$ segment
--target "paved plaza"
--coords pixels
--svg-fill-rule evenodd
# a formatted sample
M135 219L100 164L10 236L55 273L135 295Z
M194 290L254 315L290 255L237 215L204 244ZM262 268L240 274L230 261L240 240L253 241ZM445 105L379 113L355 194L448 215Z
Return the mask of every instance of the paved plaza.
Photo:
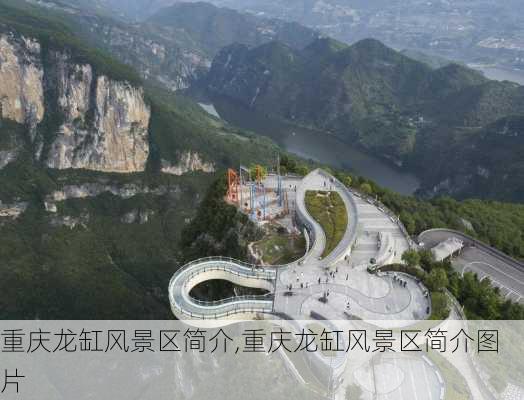
M426 358L418 355L394 354L389 353L375 356L359 368L353 372L353 379L363 391L362 399L395 400L413 399L420 400L440 400L444 398L444 383L440 373L433 363Z

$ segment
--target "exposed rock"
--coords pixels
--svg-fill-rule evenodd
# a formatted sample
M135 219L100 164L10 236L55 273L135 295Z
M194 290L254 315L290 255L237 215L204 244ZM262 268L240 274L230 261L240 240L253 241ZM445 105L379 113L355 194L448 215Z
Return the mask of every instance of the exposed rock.
M90 106L90 94L93 77L92 66L86 65L71 64L67 56L63 54L55 54L58 82L58 103L63 113L66 122L64 125L72 125L78 119L85 123L85 118ZM75 128L71 126L71 129Z
M63 187L62 190L55 191L46 197L45 202L45 207L48 212L55 213L57 210L56 203L72 199L82 199L99 196L104 193L110 193L116 196L126 199L133 197L140 194L151 194L157 196L164 195L170 193L178 193L181 189L177 186L161 186L153 188L136 184L125 184L120 186L116 185L97 183L87 183L82 185L68 185Z
M194 51L181 47L177 41L178 35L165 35L159 36L152 34L146 29L136 29L132 27L117 26L100 18L92 17L82 20L91 25L89 34L94 36L116 57L126 64L133 65L145 79L156 79L171 90L186 89L194 82L210 69L211 60L200 51Z
M470 231L475 231L474 227L471 221L468 220L463 218L460 218L461 224L462 224L464 228L468 229Z
M170 164L167 160L162 160L162 172L175 175L182 175L189 172L200 171L208 173L211 173L215 171L215 167L213 163L203 161L200 155L196 152L187 151L182 154L178 163L176 164Z
M50 222L51 226L56 227L61 227L63 226L72 229L78 226L81 226L85 228L89 220L89 214L85 214L79 217L65 216L57 216L52 218Z
M15 219L19 217L27 208L28 204L27 202L18 202L11 204L3 204L0 200L0 218L8 218Z
M114 81L105 76L97 76L90 65L74 63L66 53L50 52L46 55L51 61L49 69L50 73L44 73L40 43L36 40L17 36L13 34L0 34L0 118L8 119L28 126L35 145L35 157L40 158L43 142L41 135L36 138L35 129L45 116L44 85L56 85L57 98L48 100L58 104L63 121L47 155L46 162L49 167L59 169L80 168L108 172L135 172L144 170L149 154L149 142L148 135L150 111L144 100L143 90L135 87L126 82ZM0 167L11 161L14 155L2 153L0 157Z
M15 160L16 160L17 152L14 150L8 150L6 151L0 151L0 169L4 168L6 165Z
M145 103L142 90L134 87L127 83L114 81L104 76L98 77L94 94L95 104L90 106L93 75L92 68L88 65L78 65L69 63L67 59L61 56L58 63L58 81L59 104L64 114L65 120L49 151L47 165L56 169L80 168L106 172L137 172L144 171L149 153L148 131L150 115L150 109ZM91 107L95 108L92 125L86 118Z
M54 203L45 201L44 204L45 210L48 212L53 213L57 213L58 210L56 204Z
M121 219L122 222L128 224L136 223L140 224L144 224L148 222L150 217L155 214L154 213L153 211L145 210L139 210L135 209L135 210L125 214Z
M0 118L10 119L22 124L27 124L32 130L43 119L45 110L43 88L43 78L44 74L42 65L40 44L34 40L22 37L18 38L10 34L1 34L0 39Z

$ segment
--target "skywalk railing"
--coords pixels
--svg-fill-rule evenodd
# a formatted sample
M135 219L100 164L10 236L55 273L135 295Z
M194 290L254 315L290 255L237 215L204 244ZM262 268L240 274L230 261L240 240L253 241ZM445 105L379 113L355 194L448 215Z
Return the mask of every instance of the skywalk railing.
M349 189L337 179L331 175L321 170L318 172L331 181L338 190L339 190L349 203L349 208L347 211L348 215L347 217L348 225L344 234L341 240L332 252L324 259L328 264L345 252L352 247L355 242L357 236L358 220L358 213L357 206Z
M234 273L240 276L253 277L260 277L264 279L276 279L276 271L274 268L262 267L228 257L217 256L215 257L207 257L192 261L186 264L176 271L170 282L170 287L174 280L181 276L188 270L196 266L202 266L205 271L212 270L212 268L226 270L229 272ZM214 267L210 266L203 266L205 264L211 264L213 263L217 264ZM203 273L202 269L196 270L194 272Z
M241 298L241 300L236 299L234 302L222 306L223 310L208 308L204 308L198 311L194 311L182 308L177 304L172 304L172 308L180 313L193 319L211 320L225 318L239 314L253 313L272 313L273 309L273 300L245 300Z
M175 273L170 282L170 301L173 309L183 314L192 318L205 319L215 319L222 318L241 313L252 313L265 312L270 313L273 308L273 294L237 296L216 301L203 301L192 298L190 303L186 304L179 304L176 298L180 299L180 293L174 293L175 290L182 287L187 288L187 282L196 276L207 272L218 271L223 271L233 275L250 279L260 279L270 282L276 279L276 270L273 268L262 267L228 257L216 256L218 257L207 257L192 261L186 264ZM198 310L190 309L195 305L202 309ZM181 282L177 283L175 282L182 277L186 278ZM185 274L191 269L195 269L187 275Z
M232 304L236 302L240 302L247 303L251 301L273 301L274 297L272 293L261 295L251 295L233 296L228 298L215 301L210 301L200 300L193 298L191 299L193 303L203 306L210 307L217 307L221 306L225 304Z

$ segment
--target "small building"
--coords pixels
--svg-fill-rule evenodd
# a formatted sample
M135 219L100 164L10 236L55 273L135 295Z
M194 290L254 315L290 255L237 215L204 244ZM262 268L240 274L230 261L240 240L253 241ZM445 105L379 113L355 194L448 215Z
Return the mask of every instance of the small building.
M436 261L442 261L453 255L459 251L464 247L464 242L456 237L451 237L431 249L432 254L433 254Z

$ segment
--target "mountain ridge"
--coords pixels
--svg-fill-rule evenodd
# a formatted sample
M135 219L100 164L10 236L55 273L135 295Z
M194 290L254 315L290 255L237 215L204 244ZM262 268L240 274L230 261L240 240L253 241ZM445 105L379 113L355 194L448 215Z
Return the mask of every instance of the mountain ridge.
M437 173L423 161L431 154L430 146L418 146L417 141L434 143L440 139L453 148L453 153L461 153L459 145L474 145L459 139L468 131L476 135L481 128L508 116L524 114L524 88L514 83L490 81L478 72L457 64L450 64L436 69L401 54L374 39L367 39L350 46L319 38L310 49L297 50L272 42L257 49L236 45L224 48L215 59L205 83L209 92L215 95L224 96L260 112L300 124L335 133L341 138L416 171L423 180L426 193L434 193L440 186L446 194L444 182L456 178L457 187L462 189L452 192L460 198L462 192L482 197L482 191L472 193L470 185L479 190L479 185L473 183L483 165L472 167L469 174L449 175L450 169L444 168ZM519 189L515 188L515 198L505 190L503 200L522 200ZM519 149L507 148L508 159L513 159L511 153ZM458 176L470 176L470 184Z

